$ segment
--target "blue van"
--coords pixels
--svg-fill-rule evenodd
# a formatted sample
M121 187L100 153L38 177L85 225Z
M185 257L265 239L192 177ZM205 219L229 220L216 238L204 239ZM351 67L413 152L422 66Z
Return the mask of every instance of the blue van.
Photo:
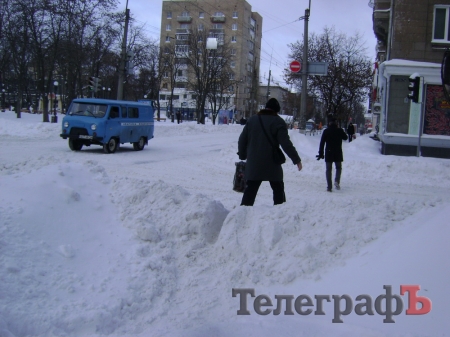
M62 122L62 133L59 135L64 139L68 139L69 148L74 151L80 151L83 146L89 146L93 144L102 146L105 153L114 153L118 148L120 144L131 143L136 151L143 150L149 139L154 138L154 110L153 101L147 101L143 103L128 101L88 98L82 98L73 100Z

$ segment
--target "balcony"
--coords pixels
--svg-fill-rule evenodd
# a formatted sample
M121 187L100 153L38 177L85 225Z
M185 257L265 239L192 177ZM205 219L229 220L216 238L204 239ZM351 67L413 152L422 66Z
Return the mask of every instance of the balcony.
M175 78L175 82L180 83L184 83L188 82L187 76L176 76Z
M177 29L176 30L176 34L191 34L192 32L192 30L191 29L179 28Z
M225 16L211 16L211 22L214 23L225 23L226 19Z
M191 23L192 21L192 17L190 16L177 16L177 21L180 23Z
M374 33L379 41L384 45L386 45L388 40L389 30L390 12L390 8L391 0L374 0L373 25L373 29Z
M214 35L217 34L224 34L224 29L220 28L211 28L210 30L209 28L209 33Z

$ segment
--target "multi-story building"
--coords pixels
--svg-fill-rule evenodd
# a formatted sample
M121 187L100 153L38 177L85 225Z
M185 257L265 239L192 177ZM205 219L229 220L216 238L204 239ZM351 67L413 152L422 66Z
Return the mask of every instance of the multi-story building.
M382 154L407 155L417 155L450 158L450 103L445 94L441 74L445 50L450 47L450 0L372 0L368 3L373 6L373 29L378 41L377 48L377 61L373 86L372 109L379 132L378 136L382 144L381 149ZM418 87L418 103L410 99L412 82L416 77L420 80Z
M287 111L286 100L288 93L289 93L287 89L282 87L278 85L269 85L271 86L264 85L260 85L258 95L258 108L260 109L264 108L266 103L269 98L276 98L279 102L281 106L281 110L280 114L292 114L292 111Z
M227 109L233 109L238 117L244 114L248 116L251 107L251 103L256 101L261 47L262 27L262 17L257 13L252 11L251 5L244 0L223 1L215 0L162 0L161 34L160 39L161 48L170 44L176 44L177 49L189 47L185 44L188 39L188 35L200 31L206 31L210 37L216 38L219 44L226 42L230 46L233 60L230 64L234 81L230 103ZM179 77L173 89L173 109L181 108L190 111L191 116L194 109L196 97L190 90L188 76L194 76L185 68L178 69ZM163 78L160 96L162 109L168 103L171 92L170 82ZM184 57L181 52L178 58Z

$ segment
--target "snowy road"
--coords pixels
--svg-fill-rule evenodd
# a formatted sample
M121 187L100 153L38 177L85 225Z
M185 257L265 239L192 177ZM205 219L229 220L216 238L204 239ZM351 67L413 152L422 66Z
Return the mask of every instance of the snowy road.
M290 131L292 141L298 150L304 164L301 173L288 161L284 166L287 203L274 208L269 183L262 184L254 207L239 207L241 194L231 191L240 125L218 126L209 125L156 123L155 137L143 151L134 151L131 145L124 145L115 154L104 154L100 146L92 146L73 153L59 136L60 124L40 123L38 117L25 114L19 121L6 114L0 116L0 313L0 334L16 336L167 336L199 336L242 337L256 333L260 336L273 336L283 326L285 334L304 337L329 335L346 336L407 336L445 336L431 322L438 320L445 330L445 300L440 301L444 277L441 270L450 270L445 253L431 258L425 252L441 248L435 239L447 235L430 231L423 258L423 266L440 266L421 275L414 266L399 277L382 270L367 283L367 291L378 291L385 282L417 282L423 284L434 301L436 315L395 325L395 333L377 317L367 324L357 317L350 324L338 329L327 321L318 325L312 320L282 321L275 317L263 322L261 316L241 317L236 315L239 300L231 297L231 288L254 287L258 292L299 294L302 282L333 283L341 294L345 285L327 277L332 269L341 266L341 273L351 276L358 273L360 266L350 270L342 266L368 248L367 256L378 256L380 244L393 245L406 255L409 248L403 240L418 227L425 233L429 214L448 212L450 161L444 159L385 156L379 155L378 144L367 136L358 137L353 143L344 143L344 163L340 191L326 192L325 162L316 160L319 138ZM395 261L395 255L379 262L386 268ZM362 264L370 267L370 260Z

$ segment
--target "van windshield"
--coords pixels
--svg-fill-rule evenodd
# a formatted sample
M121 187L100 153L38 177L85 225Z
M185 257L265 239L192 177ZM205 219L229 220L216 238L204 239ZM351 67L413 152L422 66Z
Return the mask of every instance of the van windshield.
M105 116L107 109L107 105L96 104L90 103L81 103L73 102L69 109L67 113L69 115L88 116L96 118L101 118Z

